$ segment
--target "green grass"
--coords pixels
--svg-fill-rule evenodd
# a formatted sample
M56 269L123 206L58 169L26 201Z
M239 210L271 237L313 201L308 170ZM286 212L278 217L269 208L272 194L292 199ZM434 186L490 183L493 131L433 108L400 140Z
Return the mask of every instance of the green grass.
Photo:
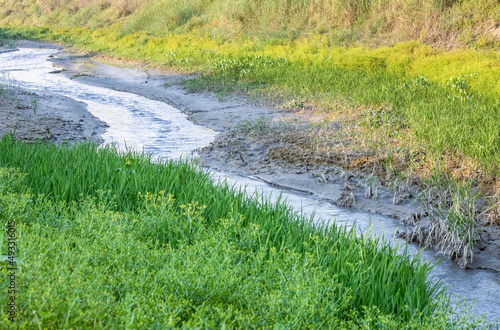
M33 25L42 26L102 28L117 22L123 23L121 30L124 35L139 32L156 35L168 32L208 35L214 38L233 39L240 36L263 39L275 42L288 41L313 34L325 37L330 45L350 45L361 42L370 45L381 45L417 39L440 46L498 47L499 43L495 28L500 16L500 7L496 0L333 0L326 1L320 0L273 0L263 1L241 0L194 0L182 2L171 0L69 0L62 1L50 0L40 2L21 2L13 0L1 0L0 5L0 24Z
M382 239L362 237L334 226L316 226L281 203L271 204L264 198L251 197L224 184L214 185L208 175L189 163L153 163L148 156L130 153L121 153L109 146L98 149L90 144L80 144L73 147L19 143L5 136L0 143L0 218L4 227L8 221L16 221L18 257L24 264L18 273L18 326L22 328L41 327L112 328L119 327L144 328L187 327L232 328L263 327L335 327L442 328L477 323L464 314L451 319L446 307L447 297L440 284L432 285L427 282L431 266L420 262L420 256L410 257L406 249L394 248ZM0 280L1 287L7 286L5 273ZM6 290L1 290L3 302L6 298Z
M319 36L289 42L275 43L242 38L224 41L189 34L156 36L145 33L123 34L118 24L104 29L89 30L84 28L61 29L1 28L1 33L6 36L22 35L26 37L60 41L91 51L96 51L113 56L144 61L154 66L202 72L201 78L186 81L186 87L192 90L208 90L223 94L238 92L258 100L267 99L278 105L293 103L311 104L329 111L336 111L339 98L349 105L373 108L387 106L395 116L406 122L411 137L402 148L406 150L424 146L436 164L444 151L460 154L475 163L485 175L494 176L500 173L500 105L500 82L495 77L500 76L499 52L470 50L440 51L418 42L411 41L394 46L374 49L360 48L330 47L325 39Z
M424 165L423 176L441 174L449 163L457 168L448 168L444 174L451 177L465 168L474 179L498 181L500 173L500 75L498 42L491 38L487 22L498 21L500 6L494 1L399 1L395 8L392 1L332 1L332 8L322 8L323 1L300 1L236 2L231 6L224 6L225 1L195 1L180 4L169 0L153 1L141 7L141 0L109 6L107 1L88 2L88 6L75 0L64 3L51 2L29 15L36 8L28 4L21 10L4 14L19 4L8 1L0 12L0 21L10 26L0 27L0 39L30 38L62 42L76 48L114 57L137 60L152 66L202 73L199 78L186 81L183 86L193 91L208 90L223 95L238 93L255 100L265 100L274 105L309 106L339 114L337 118L355 109L360 120L354 124L365 127L363 147L382 150L381 158L411 160L399 175L412 175L413 158L419 158L417 166ZM107 182L106 174L102 172L99 180L106 182L103 189L119 189L118 205L124 210L133 210L135 206L134 194L145 189L143 184L127 177L126 167L116 165L120 170L114 181ZM61 186L54 185L44 188L45 193L66 200L80 192L94 191L95 186L75 187L62 182ZM378 135L377 126L387 119L392 122L383 129L388 132L372 144L370 134ZM466 47L448 51L440 48L441 43L436 41ZM116 167L107 160L101 167L110 171ZM433 22L415 23L423 16ZM463 227L467 217L455 222ZM212 209L208 207L204 214L212 216ZM340 7L345 16L336 17ZM329 24L322 26L321 19L328 19ZM487 194L498 196L498 192L488 190ZM190 196L180 200L189 204ZM266 24L271 16L274 24ZM322 12L324 18L313 16ZM455 180L472 179L466 176Z

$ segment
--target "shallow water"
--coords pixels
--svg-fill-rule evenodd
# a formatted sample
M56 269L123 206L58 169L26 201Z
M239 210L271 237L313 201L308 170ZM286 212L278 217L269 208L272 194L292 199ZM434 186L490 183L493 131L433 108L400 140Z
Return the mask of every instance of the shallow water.
M54 70L47 57L55 53L58 49L36 48L21 48L16 52L0 54L0 80L14 80L14 85L35 91L40 90L65 96L86 103L90 112L109 125L103 137L106 143L118 143L121 148L130 147L164 158L190 157L195 149L205 146L212 142L216 133L210 129L196 125L187 120L187 116L166 103L151 100L135 94L115 91L107 88L91 86L57 74L48 74ZM244 186L250 193L257 192L275 199L281 194L284 199L297 210L301 210L307 215L315 214L315 221L335 221L336 224L351 227L356 223L356 230L390 238L394 244L405 244L394 237L394 233L402 224L390 218L338 208L328 202L317 199L306 194L274 188L258 180L219 173L214 173L214 178L227 181L238 186ZM500 318L500 277L498 273L485 270L462 269L445 259L432 272L432 281L441 280L450 290L452 294L467 298L468 302L475 301L472 311L476 314L486 313L489 319ZM423 251L423 258L433 263L439 259L434 251ZM417 249L416 245L408 245L410 251L416 253Z
M2 79L11 79L14 85L27 89L40 90L65 96L86 103L90 112L110 126L102 138L108 143L118 143L121 148L125 148L125 144L141 150L143 149L166 158L174 158L210 143L216 135L212 130L194 124L187 120L187 116L169 105L162 102L154 101L138 95L83 84L59 74L48 74L54 70L52 63L48 61L48 56L58 52L54 49L39 48L35 49L21 48L16 52L0 54L0 73L5 73Z

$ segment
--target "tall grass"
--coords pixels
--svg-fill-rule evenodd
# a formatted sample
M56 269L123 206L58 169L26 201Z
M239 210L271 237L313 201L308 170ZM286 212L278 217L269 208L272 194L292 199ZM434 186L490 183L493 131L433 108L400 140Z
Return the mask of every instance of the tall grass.
M0 22L19 24L56 25L60 27L86 26L90 28L103 27L118 22L125 21L123 32L128 34L143 31L155 35L171 32L188 32L220 38L231 38L242 35L273 40L292 40L298 37L311 34L322 34L333 44L339 45L350 44L361 40L369 44L381 44L418 39L443 46L472 45L480 47L498 46L496 23L500 14L497 0L359 0L293 0L289 1L277 0L260 1L234 0L200 0L179 2L174 0L135 0L131 1L89 0L46 1L33 3L10 0L2 0L0 8Z
M432 316L416 315L404 322L398 309L385 314L374 305L356 306L352 298L369 293L369 287L351 289L349 285L327 267L318 263L317 259L326 249L338 259L344 255L342 243L352 234L340 233L340 242L319 235L305 240L307 253L298 253L290 249L277 249L261 239L269 235L256 223L242 225L241 218L225 218L210 226L200 215L200 208L192 204L185 205L182 212L175 211L173 197L162 193L139 195L140 204L135 212L117 212L110 209L111 204L83 196L77 203L55 202L43 197L33 198L24 182L25 176L16 169L0 168L0 201L3 221L16 221L18 257L23 269L17 273L17 316L15 325L4 317L3 324L23 328L59 328L64 327L109 329L120 327L152 329L177 328L246 328L277 327L405 328L414 329L424 327L437 329L481 326L474 320L469 320L463 312L457 320L441 307ZM357 268L367 260L363 252L377 247L358 240L357 249L358 258L346 261L344 268ZM391 258L387 266L398 268L400 260ZM384 265L371 266L384 278ZM6 271L3 267L0 285L5 286ZM0 290L0 297L5 298L5 290ZM391 253L383 248L380 254ZM402 294L395 292L391 299ZM400 277L406 278L404 270ZM3 303L0 310L5 312Z
M11 209L27 227L21 231L44 232L43 237L56 240L65 227L64 241L69 244L78 237L82 244L91 237L102 246L108 231L114 231L112 224L119 224L120 228L113 236L134 243L144 234L148 243L138 250L145 254L148 244L158 244L178 251L180 258L169 256L173 263L181 262L185 248L190 251L185 262L199 263L196 258L208 258L211 269L220 270L215 259L227 254L228 268L251 267L241 273L249 276L259 269L260 258L274 262L296 259L313 271L317 269L322 279L329 278L337 284L318 290L327 290L338 297L318 304L323 308L339 298L345 306L339 309L332 306L333 320L349 320L351 312L366 318L371 313L386 315L398 322L424 321L442 310L437 303L445 294L439 283L431 285L427 280L432 266L422 262L419 255L411 257L406 249L400 251L382 240L367 236L358 237L355 232L328 225L313 226L311 220L305 219L280 202L273 204L266 199L248 195L225 184L214 185L207 172L201 172L191 163L152 163L149 157L134 153L122 154L109 145L99 149L93 144L80 144L73 147L21 143L5 136L0 143L0 167L18 168L27 175L25 181L33 194L18 200L26 206L8 207L2 212ZM189 246L199 240L198 230L203 230L202 246L207 246L208 251L224 247L225 242L213 241L213 235L234 234L235 244L246 251L244 255L228 255L233 250L222 251L211 257L198 245L193 246L199 256L195 258ZM224 306L235 306L236 310L244 309L245 298L230 298L226 293L216 300ZM181 296L189 297L185 302L197 306L204 306L202 296L192 296L193 291L186 290ZM42 249L49 242L40 238L35 245ZM217 284L198 284L215 286L206 292L218 292ZM22 246L36 255L36 248L27 248L27 240ZM202 266L200 272L191 276L208 275ZM263 274L261 281L275 281ZM23 260L32 260L33 255L24 255ZM50 201L50 206L46 212L44 201ZM136 272L146 274L137 266L133 266ZM119 299L129 299L124 291ZM287 268L280 270L286 279ZM280 296L279 300L286 304L285 297ZM124 272L110 265L117 272ZM244 281L235 286L246 285Z

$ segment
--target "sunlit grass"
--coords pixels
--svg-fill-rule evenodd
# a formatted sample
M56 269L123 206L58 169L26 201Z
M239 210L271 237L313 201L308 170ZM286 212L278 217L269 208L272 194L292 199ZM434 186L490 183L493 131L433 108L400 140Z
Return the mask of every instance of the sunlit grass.
M42 26L101 28L117 22L123 23L122 34L145 32L152 35L175 33L196 33L217 38L232 39L243 36L251 39L255 37L279 43L310 35L323 35L330 45L352 45L356 43L380 46L408 40L420 40L437 46L454 47L466 46L478 48L496 48L499 44L495 28L500 11L497 0L372 0L368 1L348 0L288 0L249 1L245 0L194 0L181 2L174 0L74 0L58 1L54 0L21 2L13 0L3 0L0 9L0 24L18 24Z
M19 173L4 171L2 206L21 222L23 259L31 262L23 276L23 311L37 311L34 316L22 315L25 326L74 327L160 327L172 326L244 327L268 325L350 327L405 326L422 327L421 321L437 311L427 328L450 327L448 316L443 316L431 296L440 290L425 283L429 267L401 256L383 242L355 236L333 227L313 228L310 221L294 214L288 207L253 198L226 185L214 186L207 173L199 173L195 164L151 163L150 157L133 153L121 155L108 145L101 149L89 144L72 149L41 145L28 147L5 138L0 145L0 166L18 167L25 173L28 190L6 178L23 178ZM425 159L439 171L443 155L455 154L486 176L498 176L500 160L500 69L498 52L477 49L493 49L499 45L485 28L500 10L495 1L420 1L399 1L396 7L380 1L362 2L339 0L326 9L323 1L299 2L295 1L241 2L189 2L155 1L140 10L145 1L73 1L26 4L19 10L19 2L4 1L0 17L18 28L0 28L0 40L24 37L57 41L88 51L144 62L148 65L200 73L201 77L184 83L190 90L210 90L219 94L238 93L254 99L266 99L279 106L309 106L336 114L338 119L354 108L364 135L380 132L373 128L389 119L399 124L367 147L386 148L388 169L393 155L410 155L415 150L424 150ZM475 49L446 51L422 43L450 37L455 45L467 45ZM472 236L466 242L460 229L448 240L473 248L476 222L468 221ZM456 229L464 228L462 209L447 215L458 215ZM393 44L379 48L353 47L360 40L371 45ZM378 116L381 108L387 118Z
M421 179L444 172L453 180L497 180L500 173L500 82L500 55L486 35L481 35L468 45L472 48L446 51L424 43L427 28L423 26L419 37L403 39L418 39L376 48L355 46L354 40L344 40L341 47L321 28L311 30L307 27L290 24L280 29L271 26L253 25L248 22L260 22L255 13L261 13L263 18L275 14L278 20L285 14L301 15L314 10L301 3L272 1L261 6L254 2L247 7L235 5L233 14L246 12L241 18L224 16L228 21L214 19L225 12L216 2L199 1L173 4L168 0L151 2L143 11L138 10L142 1L131 2L129 10L122 1L114 9L102 2L97 6L92 2L86 7L76 0L64 7L55 6L50 14L40 14L38 24L52 15L57 16L49 26L33 28L14 22L17 28L0 28L0 39L25 37L63 42L86 51L98 51L101 55L136 60L151 66L201 73L200 77L186 81L183 86L193 91L209 90L222 96L236 93L252 100L277 106L318 109L330 114L333 121L352 117L342 124L350 130L342 131L336 141L360 154L373 155L380 160L401 159L407 167L390 170L396 175L419 175ZM438 10L449 19L465 10L473 19L495 17L499 7L492 2L465 1L458 3L443 1L424 1L422 11ZM336 1L332 8L340 6L348 11L355 11L358 19L375 19L376 10L382 10L378 2L363 2L362 11L352 1ZM316 152L329 151L328 137L316 136ZM456 21L459 33L466 33L474 22ZM454 177L456 168L447 168L449 162L473 176ZM67 187L51 194L74 195L76 188ZM498 205L498 191L487 191L491 204ZM67 10L73 10L78 13L66 21ZM120 9L125 18L117 19L115 9ZM334 21L333 13L324 8L323 12ZM331 33L338 34L344 30L333 26ZM342 140L342 133L350 137L348 142ZM390 118L391 124L378 125ZM133 189L122 191L127 197ZM425 168L418 173L412 167ZM118 203L131 203L128 198ZM413 3L405 0L403 7ZM450 32L449 38L457 36Z
M132 153L123 154L110 147L98 149L90 144L63 147L41 144L27 145L4 136L0 144L0 167L20 168L20 171L2 169L1 191L2 221L16 220L18 233L19 257L27 265L19 276L19 305L21 324L52 326L89 326L94 322L106 328L129 323L137 325L164 326L171 322L176 326L197 325L242 327L281 324L304 326L373 326L405 324L413 328L428 322L442 328L450 321L439 304L440 299L447 299L439 284L433 285L427 283L430 265L421 263L420 256L410 257L407 251L392 247L381 239L358 236L354 232L327 225L316 226L280 202L270 203L266 198L250 196L223 183L215 185L206 172L201 172L191 163L152 163L150 158ZM35 309L37 318L31 314Z

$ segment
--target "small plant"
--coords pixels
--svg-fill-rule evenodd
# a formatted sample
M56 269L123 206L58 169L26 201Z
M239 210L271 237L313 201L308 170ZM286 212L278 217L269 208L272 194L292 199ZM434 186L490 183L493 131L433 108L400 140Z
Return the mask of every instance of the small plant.
M395 109L392 107L383 106L376 109L370 108L365 109L360 112L362 119L359 124L361 127L378 128L385 126L392 129L402 129L408 127L408 124L406 120L395 114Z
M452 98L453 100L457 99L464 103L464 102L468 101L473 97L470 86L468 83L468 79L477 77L477 73L468 75L463 74L457 77L451 77L446 85L458 94Z
M385 162L385 167L386 175L386 179L389 180L396 171L395 171L393 159L394 155L392 154L390 154L386 157Z
M217 76L231 77L242 78L249 75L253 71L264 68L275 67L280 67L287 63L285 59L280 57L276 59L273 59L269 56L263 57L259 56L253 57L248 56L237 59L230 57L224 59L220 59L209 63L208 68L209 72L214 75Z
M85 76L89 77L93 77L95 76L84 72L79 72L81 73L77 73L71 77L70 78L71 80L79 77L83 77Z
M248 120L236 126L232 129L236 132L245 133L253 132L264 133L269 132L278 128L279 124L275 123L273 119L264 115L255 120Z
M365 180L364 182L365 186L365 197L370 198L377 199L378 197L377 177L373 175L369 175Z
M36 114L36 112L38 108L38 104L36 99L35 99L32 101L33 105L33 109L35 116Z
M303 101L297 100L295 99L291 101L284 107L288 108L295 109L301 109L305 107Z

